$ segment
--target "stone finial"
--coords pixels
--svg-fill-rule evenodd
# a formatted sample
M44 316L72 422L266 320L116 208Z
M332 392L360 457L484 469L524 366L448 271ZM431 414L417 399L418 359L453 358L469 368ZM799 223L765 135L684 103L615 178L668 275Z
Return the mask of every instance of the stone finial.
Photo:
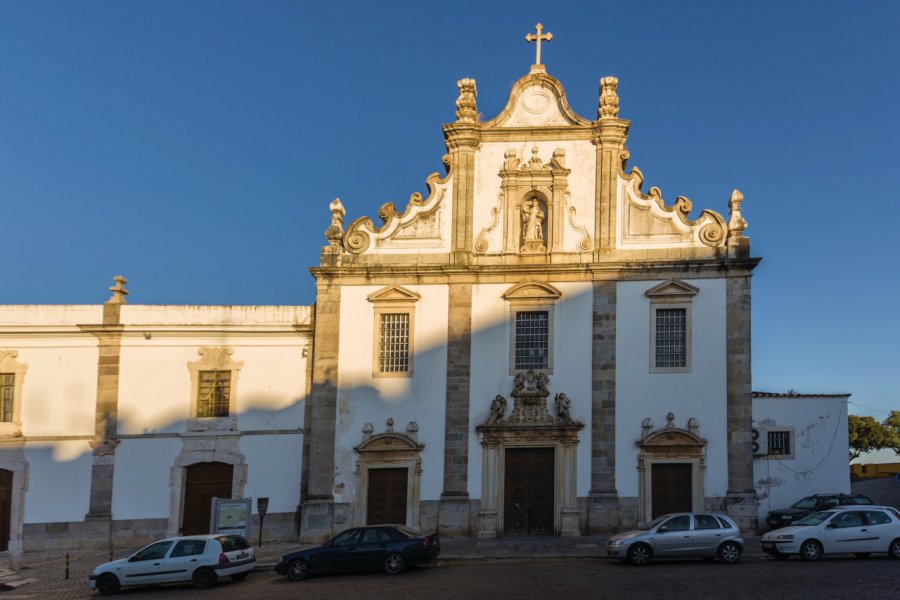
M614 77L603 77L600 82L600 94L598 110L598 115L600 119L609 118L618 118L619 110L619 99L617 95L617 89L618 79Z
M457 122L462 123L477 123L478 117L476 102L477 93L475 80L470 78L465 78L458 81L459 96L456 102L457 110L456 112Z
M738 238L743 237L743 233L749 224L743 217L741 213L741 204L744 198L742 193L738 189L734 189L729 202L730 212L728 226L728 238Z
M127 279L120 275L118 275L113 278L117 285L109 288L109 291L113 292L113 295L107 300L107 304L123 304L127 303L126 297L130 292L123 287L127 283Z
M672 412L668 412L666 417L667 419L666 429L671 429L675 428L675 424L674 422L675 416Z
M642 440L649 436L652 431L654 424L651 418L648 417L643 419L641 426L642 428Z
M688 421L688 428L692 433L696 434L699 430L700 424L698 419L692 416Z
M394 433L394 419L389 417L386 421L386 433Z
M370 435L374 432L374 428L371 422L368 422L364 424L362 431L365 434Z
M413 434L417 433L419 430L418 422L412 421L408 423L407 428L406 428L408 433Z
M339 198L335 198L328 206L332 214L330 227L325 231L325 236L331 247L340 247L344 236L343 221L346 212Z

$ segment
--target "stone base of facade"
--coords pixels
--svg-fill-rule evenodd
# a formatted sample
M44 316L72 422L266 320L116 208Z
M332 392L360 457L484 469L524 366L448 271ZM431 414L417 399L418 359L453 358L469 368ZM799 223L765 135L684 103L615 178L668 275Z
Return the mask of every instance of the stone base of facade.
M639 511L638 498L634 497L623 497L614 492L597 491L591 492L585 500L587 513L586 518L587 527L582 530L591 535L603 533L612 533L634 528L637 524Z
M477 508L473 510L473 505L470 501L468 495L442 496L439 502L438 511L438 531L441 536L452 537L470 537L472 530L472 513L477 514Z
M301 530L300 541L304 543L311 542L324 542L332 537L335 523L335 502L331 499L311 499L304 502L301 509ZM342 526L343 530L351 525ZM350 522L352 525L352 516Z
M729 515L739 526L744 533L759 532L759 501L755 490L743 491L733 491L729 490L724 500L725 508L725 513Z
M50 552L88 550L111 551L116 558L138 549L156 540L167 537L168 523L167 518L116 520L90 518L84 521L70 522L32 523L23 525L23 544L25 552ZM296 513L270 513L265 517L263 525L263 546L267 542L298 541ZM259 516L253 515L250 530L244 535L255 547L259 542Z

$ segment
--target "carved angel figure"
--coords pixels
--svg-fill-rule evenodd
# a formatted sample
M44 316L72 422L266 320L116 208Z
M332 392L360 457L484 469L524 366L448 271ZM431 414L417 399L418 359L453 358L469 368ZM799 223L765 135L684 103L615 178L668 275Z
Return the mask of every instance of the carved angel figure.
M571 402L567 397L565 393L558 393L555 397L556 410L558 418L564 421L571 421Z
M522 209L522 219L524 224L523 231L523 241L526 242L543 240L542 224L545 216L540 206L540 203L537 198L532 198L524 203Z
M490 415L486 424L493 424L504 416L507 403L506 399L502 395L497 395L491 404L490 411Z

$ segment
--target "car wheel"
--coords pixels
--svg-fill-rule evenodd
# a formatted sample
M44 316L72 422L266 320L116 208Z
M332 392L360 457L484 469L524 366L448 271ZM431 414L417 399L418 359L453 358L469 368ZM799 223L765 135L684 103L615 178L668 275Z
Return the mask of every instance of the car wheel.
M805 561L815 561L822 557L822 547L820 543L814 540L806 540L801 546L799 552L801 559Z
M237 573L230 576L232 580L239 581L241 581L247 578L249 574L249 571L244 571L246 572Z
M644 544L636 544L630 548L627 554L627 561L631 564L641 566L646 564L651 559L652 555L650 548Z
M865 552L861 552L857 553L854 553L854 556L861 559L865 559L870 557L871 553Z
M889 556L894 559L900 559L900 538L896 538L898 539L893 540L890 545L888 551Z
M735 563L740 559L741 553L741 548L736 542L725 542L719 546L718 553L719 559L723 562L729 564Z
M300 558L293 559L288 565L286 573L288 578L295 581L303 580L309 576L309 566L307 562Z
M401 554L396 552L392 552L385 557L384 566L385 572L393 575L401 573L405 568L405 560Z
M194 572L192 580L194 585L197 589L208 589L217 583L218 577L216 573L211 569L207 567L203 567Z
M116 576L108 573L101 576L97 581L96 588L101 595L111 595L117 593L120 588L120 584Z

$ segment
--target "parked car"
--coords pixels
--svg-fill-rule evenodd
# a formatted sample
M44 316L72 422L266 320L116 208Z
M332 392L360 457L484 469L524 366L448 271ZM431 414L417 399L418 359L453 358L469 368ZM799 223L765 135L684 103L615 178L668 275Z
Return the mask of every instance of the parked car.
M784 527L813 513L836 506L845 505L869 505L873 504L869 498L860 494L850 494L837 493L833 494L817 494L803 498L789 508L770 511L767 515L766 521L770 528L775 529Z
M701 557L707 559L717 557L725 563L737 563L742 553L744 544L738 525L729 517L720 513L674 513L660 516L635 530L617 534L609 538L607 546L607 556L637 565L643 565L654 558Z
M439 534L427 535L403 525L376 525L349 529L339 534L325 544L300 550L284 555L275 566L276 572L294 580L302 580L315 573L357 570L382 569L389 574L400 574L406 567L428 562L436 558L440 552Z
M198 588L205 589L215 585L220 577L229 576L235 580L243 580L255 566L255 557L253 549L247 540L237 535L210 534L178 537L156 541L126 558L97 566L89 577L89 585L103 595L115 594L121 587L164 583L191 582Z
M814 513L798 521L794 525L767 532L761 539L763 551L780 559L796 554L806 561L818 560L823 554L851 553L863 559L873 553L886 553L895 559L900 559L900 513L896 508L880 506L849 506L845 505Z

